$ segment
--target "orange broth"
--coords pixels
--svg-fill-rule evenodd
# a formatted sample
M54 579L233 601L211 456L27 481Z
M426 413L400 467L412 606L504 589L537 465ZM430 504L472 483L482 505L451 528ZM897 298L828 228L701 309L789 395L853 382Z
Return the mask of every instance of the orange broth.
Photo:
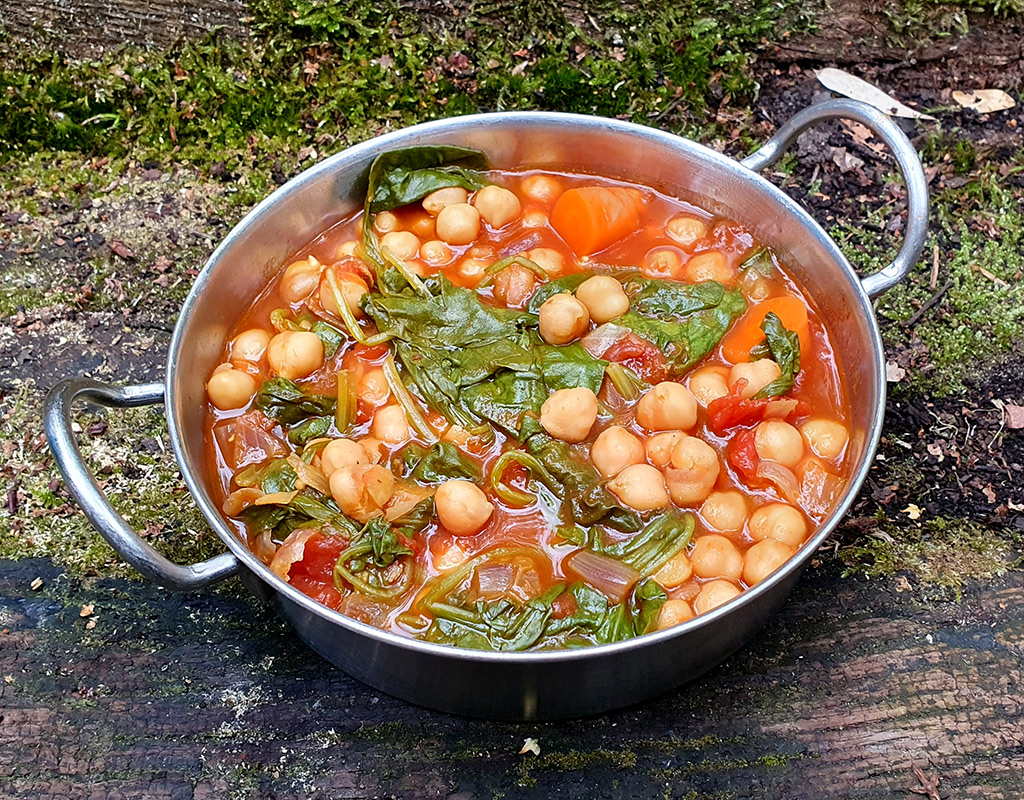
M482 270L501 258L543 247L559 253L565 265L561 275L583 270L601 271L639 266L646 276L692 283L688 267L698 255L714 251L724 254L726 287L743 291L752 314L752 298L797 297L807 308L810 349L803 348L795 384L787 396L800 404L786 417L798 427L809 417L831 419L848 429L849 413L828 334L807 298L779 263L768 278L739 268L761 246L741 224L715 217L694 206L647 188L593 176L531 172L490 172L488 179L518 195L523 209L515 221L497 230L483 223L479 237L469 245L452 246L452 263L433 269L417 258L409 261L425 277L439 272L458 286L473 289L482 278ZM328 568L338 551L326 538L318 546L310 546L288 573L293 584L312 597L355 618L404 635L421 635L432 619L418 604L429 582L474 557L500 547L525 544L541 555L531 567L521 565L531 588L542 593L557 583L579 580L565 569L564 558L580 548L557 535L558 509L544 502L517 509L500 500L486 483L492 466L501 454L520 445L496 428L492 442L469 438L460 449L483 469L483 488L495 509L489 521L477 534L457 536L446 530L434 515L413 542L416 582L397 599L381 602L335 583ZM523 181L537 175L549 175L565 190L579 186L614 186L638 189L644 197L636 231L591 257L576 258L550 224L549 217L555 199L531 199L523 190ZM755 543L747 524L754 509L783 499L779 485L744 478L727 456L730 441L757 425L741 425L723 434L710 429L707 409L698 405L697 424L688 433L709 443L719 455L721 468L713 491L737 489L747 498L747 523L738 531L715 531L700 514L701 502L682 509L694 514L696 526L687 554L703 536L724 536L744 555ZM310 308L306 300L289 304L281 295L277 275L238 320L224 347L223 360L261 380L274 376L265 355L257 362L232 361L231 341L241 332L258 327L274 334L270 313L284 307L296 315ZM209 467L215 494L221 503L236 489L235 475L250 465L233 461L229 443L216 430L244 415L260 414L251 403L242 409L219 410L209 403L206 415ZM359 376L383 362L389 346L365 347L349 339L321 368L297 383L316 393L337 395L336 372L345 367ZM791 473L799 480L810 461L825 468L828 492L807 502L801 510L808 522L805 543L837 500L848 470L844 452L833 458L818 458L805 441L802 457ZM328 229L281 266L313 256L321 265L332 265L360 239L361 213ZM636 402L625 402L606 377L599 398L612 416L599 419L584 442L570 445L573 452L585 460L596 435L611 425L621 425L644 441L654 434L640 427L634 418ZM660 616L665 625L685 619L705 584L717 578L694 573L680 584L662 587L669 599L686 602L678 618ZM239 534L265 562L270 563L281 542L272 542L237 517L229 518ZM666 225L679 214L704 222L706 234L684 246L667 234ZM434 220L416 203L395 212L398 229L430 232ZM360 399L357 420L344 436L358 441L369 434L375 406ZM732 367L720 344L678 381L687 384L695 371L711 366ZM417 403L435 432L443 436L448 422L421 400ZM526 471L512 467L505 475L506 482L521 488L528 486ZM267 419L265 433L286 444L284 427ZM479 292L484 303L499 305L492 285ZM385 445L385 467L406 443ZM339 321L311 300L316 313L343 330ZM650 253L659 249L669 254L659 265ZM749 588L743 579L732 580L737 589ZM413 429L410 440L427 444ZM567 611L556 602L554 617ZM472 581L466 590L472 598Z

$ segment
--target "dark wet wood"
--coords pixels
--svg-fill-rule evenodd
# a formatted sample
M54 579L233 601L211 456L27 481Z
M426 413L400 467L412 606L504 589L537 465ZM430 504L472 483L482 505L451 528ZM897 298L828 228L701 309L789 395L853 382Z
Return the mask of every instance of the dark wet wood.
M882 583L841 580L829 569L810 570L786 608L745 650L698 681L643 706L580 721L543 724L492 723L451 717L407 705L351 680L301 645L270 609L233 590L184 597L138 583L109 581L85 590L44 561L0 562L0 798L273 798L674 797L903 799L922 785L913 768L938 781L941 798L1017 798L1024 764L1024 715L1021 708L1024 617L1024 573L970 589L961 603L920 603L908 592L888 591ZM538 740L542 755L518 754L527 736ZM95 616L81 617L83 605L91 606Z

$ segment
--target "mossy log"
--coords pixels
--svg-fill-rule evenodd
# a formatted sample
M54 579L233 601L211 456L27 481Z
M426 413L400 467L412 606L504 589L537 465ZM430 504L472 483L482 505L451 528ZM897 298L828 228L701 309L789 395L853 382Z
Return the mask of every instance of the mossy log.
M781 614L740 653L702 679L636 708L579 721L539 724L491 723L447 716L402 703L352 680L308 650L267 606L239 593L221 592L184 596L136 583L109 580L85 590L44 561L0 562L0 716L0 798L258 798L697 797L875 800L933 797L1009 798L1019 796L1024 718L1021 711L1024 575L1017 573L970 592L961 603L919 604L911 592L881 591L877 584L839 580L833 569L810 570ZM527 737L537 740L541 754L519 753Z

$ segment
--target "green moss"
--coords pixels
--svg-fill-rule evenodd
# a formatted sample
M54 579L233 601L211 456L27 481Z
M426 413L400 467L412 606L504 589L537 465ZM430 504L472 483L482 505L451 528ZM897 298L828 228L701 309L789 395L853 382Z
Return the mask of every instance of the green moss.
M535 757L527 757L518 762L516 773L516 784L523 787L532 787L537 785L536 773L548 771L573 772L599 768L625 770L633 769L637 764L637 753L631 749L613 750L599 748L588 751L570 750L563 752L544 753Z
M0 70L7 92L0 97L0 140L6 156L62 151L191 162L207 169L220 162L227 173L246 171L263 158L287 160L308 144L326 153L385 128L436 117L490 109L539 107L623 116L643 122L669 107L701 111L710 93L750 97L756 89L748 74L750 53L776 37L779 24L808 26L803 7L793 1L723 7L708 0L698 0L683 7L644 1L626 12L609 8L600 29L572 27L551 0L489 3L463 16L430 21L391 4L361 0L259 0L253 4L255 34L241 43L214 36L161 53L125 47L94 61L72 63L57 55L20 51L8 54Z
M968 581L988 579L1004 573L1015 565L1013 549L1020 544L1018 537L1009 532L999 531L961 520L934 518L912 526L882 524L880 532L840 551L847 566L846 574L858 574L867 577L890 577L901 571L911 572L922 585L933 585L952 590L957 596Z

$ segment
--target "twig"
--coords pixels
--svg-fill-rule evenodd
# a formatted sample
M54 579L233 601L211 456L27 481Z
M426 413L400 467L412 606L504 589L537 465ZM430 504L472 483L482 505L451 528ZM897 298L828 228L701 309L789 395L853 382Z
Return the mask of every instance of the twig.
M933 291L936 289L939 272L939 247L937 243L933 247L933 259L932 268L929 285L930 290Z
M912 328L933 306L937 304L942 297L953 285L953 280L948 281L923 304L921 308L910 317L903 325L904 328Z

